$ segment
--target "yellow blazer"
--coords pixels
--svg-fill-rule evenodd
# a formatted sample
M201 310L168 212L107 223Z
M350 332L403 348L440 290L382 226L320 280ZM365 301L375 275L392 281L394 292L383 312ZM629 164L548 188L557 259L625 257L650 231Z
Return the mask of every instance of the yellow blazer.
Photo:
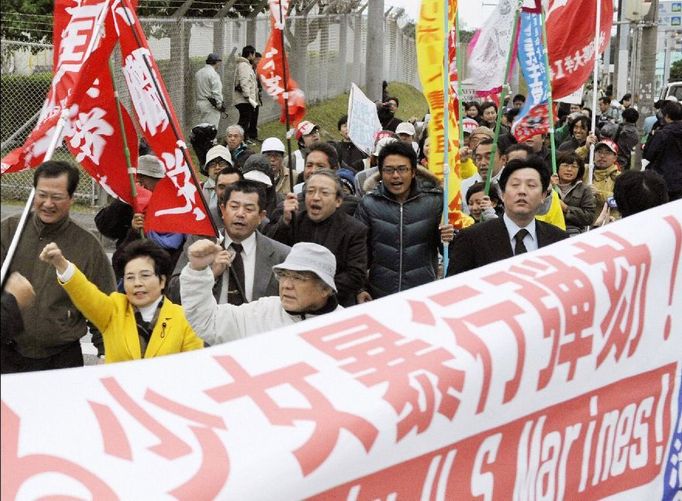
M134 311L125 294L114 292L108 295L100 291L97 286L90 282L81 271L76 268L74 275L66 282L61 284L78 310L100 330L104 340L106 363L134 360L142 358L141 350ZM203 342L192 329L186 318L182 307L171 302L168 298L164 298L157 322L154 328L144 355L144 359L203 348Z

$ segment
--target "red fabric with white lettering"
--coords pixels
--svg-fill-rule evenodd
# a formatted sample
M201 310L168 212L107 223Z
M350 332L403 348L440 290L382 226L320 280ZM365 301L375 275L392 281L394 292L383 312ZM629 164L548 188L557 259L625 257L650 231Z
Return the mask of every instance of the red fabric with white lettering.
M139 124L148 143L166 169L166 177L160 180L154 190L145 215L145 230L206 235L215 234L208 211L192 172L190 156L182 151L187 148L168 93L139 21L128 0L123 0L121 9L126 8L119 29L123 72Z
M118 39L115 32L116 14L110 3L87 0L78 4L72 0L57 0L55 4L54 39L54 76L37 125L22 146L12 151L3 159L2 172L13 172L35 167L43 162L60 114L63 109L69 109L69 115L62 134L70 151L87 172L94 178L111 194L130 202L130 185L123 148L123 139L120 133L111 75L108 66L108 59ZM123 107L123 116L132 164L137 163L137 139L132 121ZM97 19L104 16L99 43L93 41ZM109 33L104 38L101 33Z
M280 19L280 0L270 0L270 21L271 31L262 58L257 67L257 73L266 92L279 103L281 110L280 122L285 123L286 119L286 110L288 106L289 121L292 126L296 126L305 116L305 98L304 94L296 82L292 79L288 64L284 58L284 49L282 45L282 32L288 7L288 0L281 0L282 19ZM288 102L286 108L284 101L285 87L284 89L285 73L287 77Z
M555 0L550 3L550 7L546 17L546 25L549 59L552 76L552 89L553 97L558 98L567 96L582 86L590 76L594 67L594 46L597 0ZM604 51L610 37L613 13L613 2L609 0L598 0L602 2L599 45L599 54Z

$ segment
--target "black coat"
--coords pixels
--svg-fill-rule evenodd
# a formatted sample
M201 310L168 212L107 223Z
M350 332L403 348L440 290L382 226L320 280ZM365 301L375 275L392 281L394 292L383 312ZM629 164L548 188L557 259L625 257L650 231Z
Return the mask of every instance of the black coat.
M651 162L646 169L652 169L663 177L666 181L669 193L682 192L682 121L677 121L668 124L657 130L648 143L644 151L644 158Z
M298 214L293 220L293 224L286 225L281 220L275 225L270 228L270 236L281 243L291 246L299 242L311 242L324 246L332 252L336 259L336 271L334 279L338 291L337 295L338 303L345 307L356 304L356 296L364 286L367 268L367 228L360 222L339 209L327 219L321 222L314 222L307 215L305 210Z
M507 229L503 218L499 218L471 226L458 234L450 245L450 256L447 274L449 276L467 271L498 261L509 258L514 255ZM536 233L539 248L552 244L568 237L567 233L553 225L536 220Z
M382 183L363 197L358 205L356 217L368 227L368 252L369 264L368 291L374 299L434 281L437 277L437 257L440 241L439 227L443 206L443 193L436 178L424 169L419 169L407 200L402 203L395 200Z

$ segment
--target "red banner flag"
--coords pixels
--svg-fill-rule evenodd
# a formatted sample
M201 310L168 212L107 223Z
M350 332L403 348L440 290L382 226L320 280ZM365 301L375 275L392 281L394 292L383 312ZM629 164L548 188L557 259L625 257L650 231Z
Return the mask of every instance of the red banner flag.
M588 80L594 67L595 51L595 32L597 1L601 1L601 12L599 40L599 53L603 53L610 38L613 14L613 0L555 0L550 2L550 6L546 17L546 26L550 67L552 74L552 92L555 99L567 96L578 89Z
M286 59L282 39L282 30L284 29L289 0L270 0L270 18L271 32L264 51L263 56L257 67L257 73L265 90L272 98L277 100L282 110L280 121L285 124L288 107L290 125L295 126L305 117L305 97L302 90L298 88L298 84L292 79ZM285 95L288 90L287 107L284 102Z
M123 148L123 138L120 132L112 80L107 65L111 52L118 39L115 35L116 11L110 2L57 0L55 4L54 33L54 77L36 126L23 145L9 153L2 161L2 173L13 172L35 167L44 161L50 143L55 133L58 120L64 109L68 110L62 136L75 159L111 194L130 202L130 190ZM128 143L131 147L131 161L137 162L137 140L133 125L127 113L122 109ZM106 158L106 166L99 162Z
M139 21L128 0L122 0L119 9L122 15L117 26L121 46L123 71L139 124L148 143L166 169L166 176L156 185L146 211L145 230L206 235L216 234L194 175L189 155L182 151L186 149L183 136L168 93Z

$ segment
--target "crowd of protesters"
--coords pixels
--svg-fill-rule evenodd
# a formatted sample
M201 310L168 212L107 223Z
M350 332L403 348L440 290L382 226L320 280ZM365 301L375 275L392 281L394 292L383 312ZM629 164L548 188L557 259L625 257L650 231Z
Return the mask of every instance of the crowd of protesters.
M95 217L100 233L117 241L111 264L98 240L69 218L80 171L62 161L46 161L34 171L35 201L2 295L2 373L83 366L79 342L89 328L105 362L132 360L187 351L256 334L386 296L557 242L618 218L682 197L682 105L674 100L657 103L658 112L643 135L636 127L639 116L628 94L620 101L602 97L594 131L591 126L591 111L581 105L559 105L554 146L547 135L537 135L520 144L513 138L513 124L526 99L520 94L500 106L493 101L465 103L461 157L463 211L471 225L457 231L443 219L443 186L429 168L428 114L421 119L401 119L399 99L387 93L376 105L383 129L368 156L348 139L348 117L338 117L339 141L322 141L325 131L307 119L292 132L299 148L289 160L283 142L272 136L259 141L254 116L260 102L253 78L255 48L247 46L240 57L234 92L242 94L239 124L228 127L225 136L194 147L204 175L203 193L220 234L218 238L142 231L145 215L116 200ZM150 193L165 172L161 164L142 143L136 173L141 193ZM3 262L20 218L12 216L1 223ZM216 97L198 106L199 113L216 121L225 105ZM212 53L201 76L207 89L218 85L212 72L221 59ZM440 264L446 251L450 266L443 270ZM552 147L558 151L553 169ZM500 113L499 135L494 134ZM587 168L592 154L595 166Z

